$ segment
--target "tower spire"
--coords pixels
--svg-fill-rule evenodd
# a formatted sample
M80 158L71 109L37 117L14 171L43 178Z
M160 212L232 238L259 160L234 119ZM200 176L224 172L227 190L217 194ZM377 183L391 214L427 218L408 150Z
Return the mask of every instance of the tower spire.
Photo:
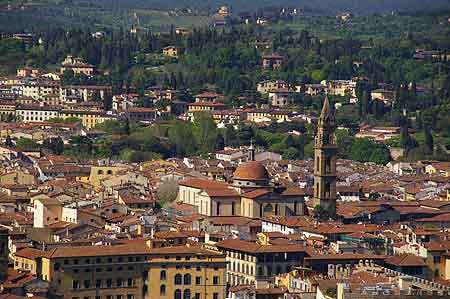
M337 147L334 134L335 128L335 120L333 112L330 105L328 97L326 96L319 119L315 141L314 181L314 196L316 203L326 210L330 216L335 214L336 208L336 159Z
M248 150L248 161L255 161L255 149L253 145L253 140L251 137L251 141L250 146Z

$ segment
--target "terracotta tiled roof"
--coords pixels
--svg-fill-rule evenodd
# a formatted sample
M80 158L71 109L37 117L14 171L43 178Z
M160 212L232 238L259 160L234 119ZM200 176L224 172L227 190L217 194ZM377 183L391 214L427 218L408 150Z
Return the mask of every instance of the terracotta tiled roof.
M246 162L239 165L233 175L234 180L235 179L244 180L267 180L269 177L268 173L266 169L261 163L254 161L249 161L251 162Z
M234 239L227 239L229 240L224 240L217 243L216 246L219 248L235 250L244 252L253 253L276 253L281 252L279 253L286 252L303 252L307 253L310 249L302 245L295 244L281 245L262 245L252 242L242 240Z
M255 199L268 194L272 192L271 191L267 189L256 189L251 191L250 191L243 194L241 195L244 197L252 199Z
M25 248L18 251L14 254L15 256L20 257L31 259L35 259L44 256L46 252L38 249L32 248Z
M426 266L426 265L422 258L419 257L415 255L409 254L401 254L403 255L396 256L392 256L386 259L385 262L392 265L404 267L405 266Z
M229 187L229 185L225 183L210 180L200 179L189 179L187 180L181 181L180 180L179 185L200 189L225 189Z

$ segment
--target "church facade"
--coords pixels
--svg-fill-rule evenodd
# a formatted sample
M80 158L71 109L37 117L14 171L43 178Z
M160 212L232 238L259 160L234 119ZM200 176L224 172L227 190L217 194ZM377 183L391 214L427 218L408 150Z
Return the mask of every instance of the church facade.
M198 214L209 216L242 216L254 218L259 218L272 215L281 216L285 216L304 215L304 199L305 195L303 190L298 188L286 188L275 186L270 182L269 175L265 167L261 163L254 161L254 150L252 146L249 152L248 161L240 164L235 171L233 175L232 181L228 183L213 181L205 179L190 179L181 181L177 200L183 203L192 205L197 207Z

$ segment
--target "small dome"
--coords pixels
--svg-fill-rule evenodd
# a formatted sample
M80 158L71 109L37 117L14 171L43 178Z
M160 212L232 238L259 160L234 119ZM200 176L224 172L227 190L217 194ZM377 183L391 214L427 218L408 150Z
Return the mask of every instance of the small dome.
M251 162L246 162L239 165L235 171L233 175L233 179L242 180L256 181L267 180L270 178L266 169L263 165L259 163L254 161L249 161Z

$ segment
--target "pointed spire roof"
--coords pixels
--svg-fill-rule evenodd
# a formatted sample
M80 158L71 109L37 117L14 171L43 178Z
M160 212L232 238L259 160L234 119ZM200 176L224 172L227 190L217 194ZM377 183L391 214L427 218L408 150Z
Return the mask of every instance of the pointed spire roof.
M328 96L326 96L324 101L320 117L320 121L321 120L323 124L334 121L334 117L329 101Z

